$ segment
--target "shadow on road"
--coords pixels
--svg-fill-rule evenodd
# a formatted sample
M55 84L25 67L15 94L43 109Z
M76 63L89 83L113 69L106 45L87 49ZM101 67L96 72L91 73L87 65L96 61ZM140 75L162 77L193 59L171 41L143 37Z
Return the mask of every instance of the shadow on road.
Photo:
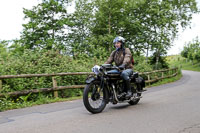
M129 107L130 106L132 105L126 104L117 104L119 105L114 105L109 108L114 109L125 109Z

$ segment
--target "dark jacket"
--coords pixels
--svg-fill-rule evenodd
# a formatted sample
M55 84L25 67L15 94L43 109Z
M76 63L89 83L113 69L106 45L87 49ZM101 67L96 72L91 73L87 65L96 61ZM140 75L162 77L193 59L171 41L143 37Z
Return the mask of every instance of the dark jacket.
M132 56L132 55L129 48L125 48L125 50L121 49L120 50L116 50L112 51L111 55L110 56L106 62L104 63L107 64L113 64L111 63L115 62L115 65L118 66L122 65L123 64L125 65L125 69L132 69L133 67L131 60Z

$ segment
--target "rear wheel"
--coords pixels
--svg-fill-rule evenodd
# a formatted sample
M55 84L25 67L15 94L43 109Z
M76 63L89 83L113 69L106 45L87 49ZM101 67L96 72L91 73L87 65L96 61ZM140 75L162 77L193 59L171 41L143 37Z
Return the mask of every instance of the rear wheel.
M135 94L134 92L133 97L136 97L127 103L131 104L129 105L136 105L140 100L140 96L141 98L142 93L137 93L138 90L139 91L143 90L142 89L141 85L139 84L134 84L134 88L137 88L137 91L135 91Z
M131 105L136 105L140 100L141 93L136 93L136 95L135 93L136 97L139 97L132 100L131 99L128 103Z
M89 112L94 113L98 113L102 112L106 105L106 91L100 88L100 81L98 81L96 80L85 86L83 95L83 99L84 105Z

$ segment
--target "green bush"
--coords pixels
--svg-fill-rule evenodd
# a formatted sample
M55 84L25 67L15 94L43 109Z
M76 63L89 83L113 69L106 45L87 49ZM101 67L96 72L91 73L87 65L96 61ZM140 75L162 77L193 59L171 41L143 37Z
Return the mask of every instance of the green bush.
M106 59L89 58L81 57L77 57L74 59L67 55L61 54L57 51L41 51L25 50L23 54L19 55L13 55L8 56L6 60L0 60L0 75L7 75L30 74L35 74L50 73L73 72L91 72L91 68L95 65L99 65L103 64ZM9 92L25 90L44 88L52 88L52 77L33 77L31 78L25 78L3 79L3 88L0 93L5 93ZM75 85L81 85L85 84L85 80L87 77L87 75L75 76L59 76L55 77L57 82L58 86ZM143 72L152 70L152 66L146 63L144 56L139 56L134 58L135 60L134 71ZM64 97L78 96L82 95L82 89L70 89L64 90L59 92L59 96ZM27 100L34 100L38 98L36 94L36 96L30 96ZM51 97L52 93L46 93L42 95Z
M134 58L135 63L134 67L134 71L141 72L145 72L152 71L152 66L148 63L147 62L146 58L142 56L137 56L135 57Z
M11 56L5 60L1 60L0 63L0 75L8 75L29 74L54 73L69 72L90 72L92 67L96 64L102 64L102 62L101 62L96 59L78 59L74 60L72 57L65 55L58 53L60 52L54 51L43 51L39 52L28 50L27 50L20 56ZM32 89L47 88L52 87L52 81L51 77L36 77L32 78L23 78L7 79L3 80L3 89L1 92L5 92L18 91L28 89ZM56 77L59 86L79 84L83 84L85 83L86 75L84 76L66 76Z

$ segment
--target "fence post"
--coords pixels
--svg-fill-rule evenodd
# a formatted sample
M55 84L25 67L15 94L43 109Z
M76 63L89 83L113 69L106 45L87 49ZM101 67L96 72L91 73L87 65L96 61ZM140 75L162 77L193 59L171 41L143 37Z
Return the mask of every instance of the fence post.
M150 74L148 74L148 82L149 80L150 81ZM150 82L149 83L149 87L150 86Z
M57 83L55 77L52 77L53 87L53 88L57 87ZM54 97L57 98L58 96L58 91L54 91Z
M0 80L0 90L3 88L2 84L2 80Z
M164 76L164 72L162 72L162 80Z

